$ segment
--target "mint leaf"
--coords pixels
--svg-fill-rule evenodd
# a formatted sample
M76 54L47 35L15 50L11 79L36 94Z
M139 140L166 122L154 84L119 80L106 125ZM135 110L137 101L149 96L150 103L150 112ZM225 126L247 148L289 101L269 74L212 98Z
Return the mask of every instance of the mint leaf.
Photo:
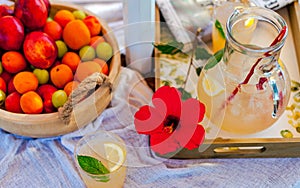
M225 34L221 24L217 19L215 22L215 26L222 37L224 40L225 38Z
M102 163L102 162L92 157L88 156L86 156L78 155L77 158L79 164L82 169L88 173L95 175L104 174L108 174L110 172Z
M220 62L224 54L224 49L222 49L218 51L210 58L209 59L205 66L204 67L205 70L211 69L212 68Z
M178 89L181 93L181 99L184 101L190 98L192 98L192 95L183 88L178 88Z
M167 54L174 55L180 52L182 52L182 50L184 46L184 44L182 42L172 41L170 42L169 42L165 44L162 43L158 44L153 44L155 48L156 47L159 51L161 51L162 54Z
M206 60L210 58L211 56L212 58L212 54L209 53L205 48L197 47L195 51L195 56L196 60L200 59L202 60Z

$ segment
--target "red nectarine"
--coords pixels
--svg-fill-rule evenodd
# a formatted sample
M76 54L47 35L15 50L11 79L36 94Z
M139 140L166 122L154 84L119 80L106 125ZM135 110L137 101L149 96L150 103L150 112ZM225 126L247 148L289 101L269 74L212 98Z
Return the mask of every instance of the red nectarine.
M50 67L53 64L57 57L58 50L54 40L48 35L46 33L38 31L34 31L30 33L25 37L25 38L23 46L23 51L26 58L30 64L37 68L46 69Z

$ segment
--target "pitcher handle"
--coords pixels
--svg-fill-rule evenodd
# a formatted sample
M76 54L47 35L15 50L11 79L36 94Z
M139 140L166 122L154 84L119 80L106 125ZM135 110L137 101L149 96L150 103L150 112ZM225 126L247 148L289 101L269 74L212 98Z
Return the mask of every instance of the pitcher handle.
M274 118L274 119L278 117L278 112L280 100L280 97L276 81L272 76L270 78L269 76L269 81L268 81L270 86L272 89L273 106L272 118Z

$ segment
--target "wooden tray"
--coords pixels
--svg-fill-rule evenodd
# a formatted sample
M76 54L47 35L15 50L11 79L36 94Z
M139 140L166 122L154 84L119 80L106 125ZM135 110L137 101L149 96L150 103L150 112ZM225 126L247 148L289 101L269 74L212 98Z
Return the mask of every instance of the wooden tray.
M206 139L199 149L192 150L182 150L178 153L172 156L160 156L163 157L169 157L179 159L208 158L242 158L265 157L300 157L300 135L299 138L283 138L279 137L257 138L246 137L240 138L232 137L219 137L216 139ZM284 48L282 53L286 53L284 61L294 61L298 66L298 70L300 70L300 64L298 59L300 59L300 7L298 3L294 3L277 11L280 14L285 18L289 27L289 35L287 41L289 46ZM156 59L155 64L156 78L156 82L155 84L156 88L160 87L160 82L158 78L160 77L160 61ZM161 32L161 28L157 28L157 41L160 41ZM295 73L299 76L299 71ZM158 54L157 50L154 54Z

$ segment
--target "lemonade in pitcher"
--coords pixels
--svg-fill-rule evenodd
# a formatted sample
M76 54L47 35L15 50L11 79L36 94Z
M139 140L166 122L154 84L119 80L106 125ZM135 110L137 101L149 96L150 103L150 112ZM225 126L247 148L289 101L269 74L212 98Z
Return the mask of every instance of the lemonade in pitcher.
M226 42L221 61L213 66L206 66L200 75L198 82L198 97L205 104L207 109L206 114L209 120L214 124L231 133L244 134L256 133L270 127L281 115L284 111L289 99L290 91L290 81L289 76L283 64L279 59L281 49L284 45L287 34L286 23L284 19L275 12L264 8L254 7L236 9L227 21L226 30Z

